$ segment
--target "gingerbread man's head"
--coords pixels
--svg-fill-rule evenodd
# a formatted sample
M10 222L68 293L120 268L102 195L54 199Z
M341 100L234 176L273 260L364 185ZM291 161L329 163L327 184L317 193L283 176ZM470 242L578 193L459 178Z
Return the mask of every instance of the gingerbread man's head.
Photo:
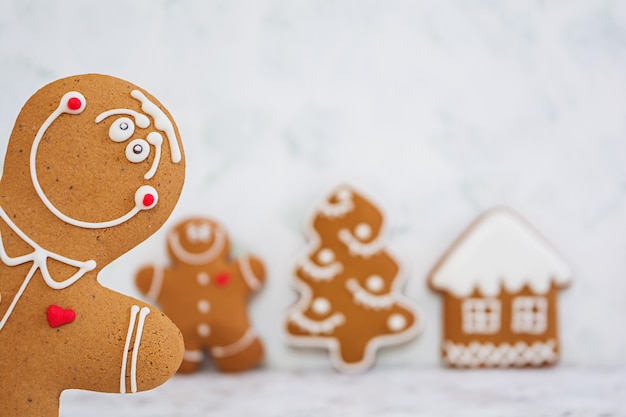
M168 235L167 242L167 248L171 258L174 263L180 263L190 265L204 265L209 263L216 259L224 258L229 254L230 248L230 241L228 235L224 229L219 223L207 218L194 218L187 221L179 223Z
M149 389L162 383L174 373L182 358L183 348L181 334L168 318L148 305L102 287L97 283L97 272L109 263L142 242L162 226L177 202L184 180L184 156L177 127L168 111L148 92L126 81L105 75L90 74L64 78L45 86L29 99L20 112L8 143L0 189L0 415L56 416L60 391L71 388L110 392L133 392Z

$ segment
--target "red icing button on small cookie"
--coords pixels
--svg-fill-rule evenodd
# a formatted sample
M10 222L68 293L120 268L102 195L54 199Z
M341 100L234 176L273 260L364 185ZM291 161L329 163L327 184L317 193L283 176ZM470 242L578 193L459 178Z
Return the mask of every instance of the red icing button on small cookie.
M56 305L50 305L47 310L47 319L50 327L58 327L70 323L74 321L76 316L74 310L70 309L64 309Z
M219 286L223 286L227 285L230 280L231 277L229 272L221 272L214 276L215 283Z
M82 103L80 99L76 97L73 97L68 100L67 105L68 109L75 111L76 110L80 109Z

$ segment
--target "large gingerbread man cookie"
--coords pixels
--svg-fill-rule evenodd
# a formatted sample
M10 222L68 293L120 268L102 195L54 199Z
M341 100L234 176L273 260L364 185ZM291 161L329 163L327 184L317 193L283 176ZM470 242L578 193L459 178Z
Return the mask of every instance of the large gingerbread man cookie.
M400 265L391 254L384 239L383 216L377 207L352 187L344 185L338 187L316 207L306 231L310 239L309 250L298 262L295 272L295 287L300 296L299 300L288 312L285 325L288 341L295 346L323 347L329 350L332 364L339 371L349 372L366 370L374 364L376 351L381 347L405 342L417 335L422 324L422 319L412 301L402 294L403 277Z
M218 370L225 372L242 371L255 366L263 359L263 346L248 318L246 303L250 294L260 289L265 279L264 265L257 257L245 255L235 259L229 258L230 244L227 233L221 225L212 220L204 218L190 218L176 225L167 237L167 248L172 264L166 267L148 266L141 269L136 276L137 287L152 301L156 302L181 329L185 342L184 359L179 371L184 373L196 371L207 352Z
M166 381L177 369L184 353L181 333L166 316L147 304L102 287L96 278L102 268L149 237L164 223L177 202L184 180L184 159L178 131L168 111L148 92L126 81L103 75L89 74L60 79L42 88L28 100L19 114L8 143L0 189L0 412L3 417L50 417L58 415L60 393L72 389L127 393L151 389Z

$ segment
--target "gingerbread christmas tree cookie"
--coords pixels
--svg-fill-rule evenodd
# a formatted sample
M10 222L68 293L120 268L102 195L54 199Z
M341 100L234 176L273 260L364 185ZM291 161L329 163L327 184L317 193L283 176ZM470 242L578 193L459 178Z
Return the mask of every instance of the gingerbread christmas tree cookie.
M149 237L165 222L177 202L184 180L184 157L177 127L168 111L148 92L126 81L103 75L90 74L64 78L42 88L27 101L19 114L8 143L0 189L0 412L3 417L57 417L61 391L68 389L129 393L151 389L166 381L182 361L183 345L181 333L166 316L147 304L102 287L97 280L99 270Z
M572 272L558 252L531 226L510 208L498 207L486 212L473 222L452 245L429 274L428 281L430 287L443 296L443 338L441 352L443 362L452 367L535 367L551 365L558 361L560 354L557 317L557 296L559 291L570 284Z
M184 373L196 371L207 353L219 371L226 372L243 371L259 364L263 357L263 346L248 318L247 303L250 294L259 290L265 281L265 267L257 257L245 255L234 259L230 257L230 242L225 229L218 223L210 219L197 217L182 221L171 230L167 238L167 247L171 262L168 266L151 265L143 268L137 273L136 282L139 290L163 309L181 329L185 342L184 359L179 371Z
M323 347L330 352L331 363L339 371L363 371L372 366L378 349L383 346L398 344L409 340L418 334L422 319L412 301L402 294L402 270L400 264L390 253L383 229L383 217L378 208L352 187L344 185L338 187L315 208L307 233L310 243L307 253L298 262L295 272L295 287L299 295L299 300L289 311L286 317L285 328L289 343L298 346Z

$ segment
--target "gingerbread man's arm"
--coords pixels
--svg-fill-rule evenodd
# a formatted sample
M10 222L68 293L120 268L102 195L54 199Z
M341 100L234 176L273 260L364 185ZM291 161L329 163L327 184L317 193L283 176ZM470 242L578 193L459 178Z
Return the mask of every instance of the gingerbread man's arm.
M264 265L260 259L254 256L245 255L237 259L236 267L238 272L243 278L248 287L254 292L258 291L262 286L265 281L266 274Z
M164 268L157 266L147 266L140 269L136 275L135 282L136 280L136 285L140 292L145 295L147 299L155 303L159 298L165 275L165 271Z

